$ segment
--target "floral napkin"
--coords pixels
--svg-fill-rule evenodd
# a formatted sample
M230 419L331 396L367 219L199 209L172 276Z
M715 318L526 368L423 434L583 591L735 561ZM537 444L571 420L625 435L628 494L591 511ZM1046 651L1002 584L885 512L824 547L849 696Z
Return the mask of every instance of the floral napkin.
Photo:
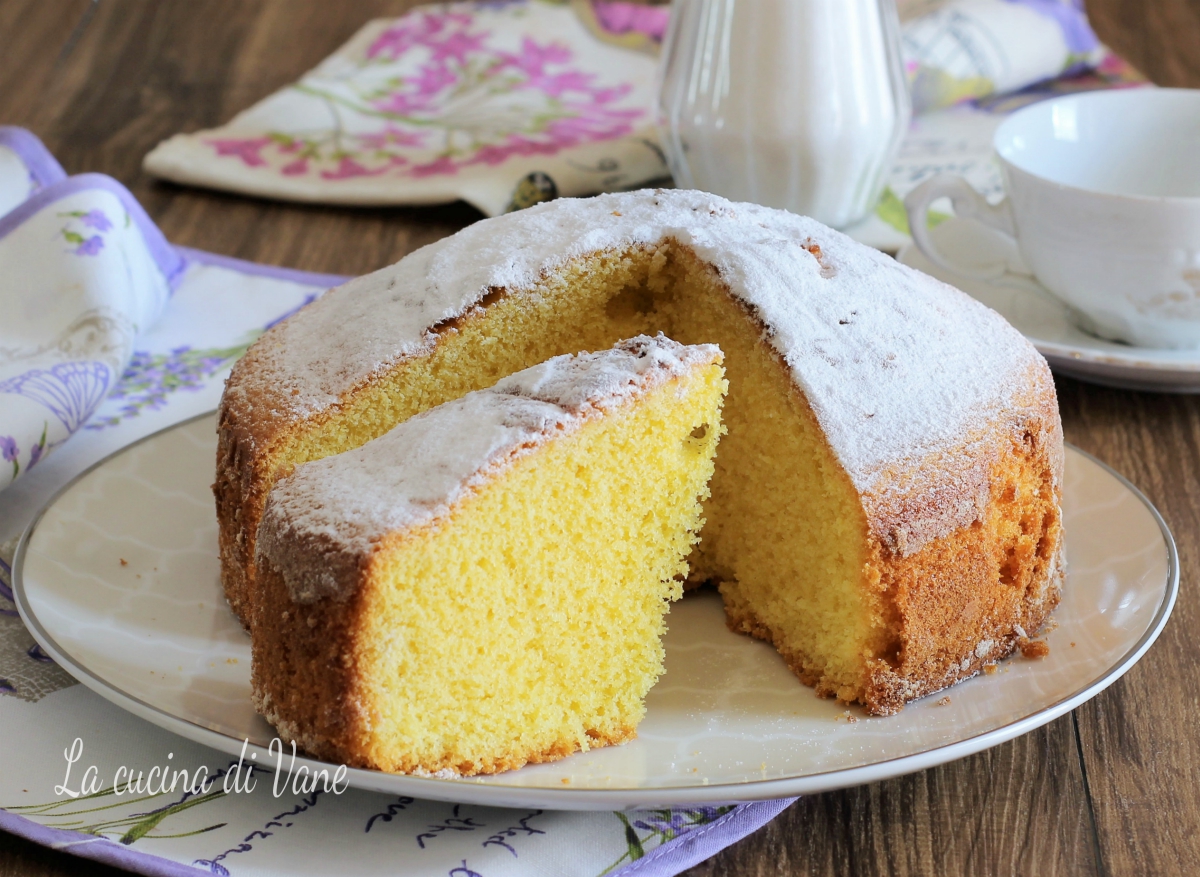
M654 56L668 24L669 7L591 0L482 0L420 7L396 19L373 21L310 73L243 112L220 128L172 137L146 155L145 170L164 179L282 199L347 204L425 204L464 199L490 216L556 197L630 188L668 175L653 124ZM1104 64L1108 56L1090 28L1080 0L903 0L903 54L918 113L1021 88Z
M139 332L153 325L162 313L184 264L126 191L109 178L89 174L69 180L36 139L20 129L0 128L0 199L8 209L0 223L0 352L0 490L34 467L87 421L124 371Z
M222 128L172 137L146 155L145 170L164 179L292 200L355 204L428 204L464 199L490 215L552 198L630 187L667 173L651 123L650 106L656 60L652 54L623 48L665 25L664 9L647 13L620 3L601 4L581 17L569 5L535 0L425 6L397 19L373 21L302 79L242 112ZM597 30L613 34L617 45L593 37Z
M216 407L229 367L262 332L345 278L260 265L170 245L123 187L108 177L91 174L67 178L38 141L24 130L0 130L0 197L24 198L0 220L1 352L16 348L22 357L13 397L29 429L18 433L14 420L0 421L3 449L15 448L0 466L0 483L15 463L21 475L0 497L0 740L0 829L64 851L149 875L412 875L416 877L515 877L519 875L668 877L710 856L774 818L790 801L621 812L560 812L459 805L357 791L275 795L271 775L261 771L252 793L225 789L224 778L237 761L160 729L110 704L68 675L41 650L21 622L13 598L11 568L17 537L56 492L86 468L133 441ZM194 773L203 765L217 781L207 793L163 792L117 796L112 785L119 768L145 773L165 765ZM84 767L94 765L101 784L95 793L78 797ZM68 303L100 316L74 332ZM79 763L68 775L66 757L80 739ZM68 427L79 427L74 438L63 443Z

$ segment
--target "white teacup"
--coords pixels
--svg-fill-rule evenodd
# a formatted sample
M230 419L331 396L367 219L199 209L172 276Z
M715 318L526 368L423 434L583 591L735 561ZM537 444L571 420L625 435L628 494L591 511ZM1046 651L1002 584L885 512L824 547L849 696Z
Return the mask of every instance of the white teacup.
M995 132L993 144L1003 170L1007 198L993 207L961 177L943 173L919 185L904 200L914 242L931 261L957 274L1007 284L1032 286L1032 277L1011 271L1006 265L970 268L939 252L928 230L927 215L931 202L949 196L957 217L977 219L1014 239L1026 265L1041 284L1068 305L1082 328L1099 336L1150 348L1200 348L1200 90L1140 88L1069 95L1038 103L1012 114Z

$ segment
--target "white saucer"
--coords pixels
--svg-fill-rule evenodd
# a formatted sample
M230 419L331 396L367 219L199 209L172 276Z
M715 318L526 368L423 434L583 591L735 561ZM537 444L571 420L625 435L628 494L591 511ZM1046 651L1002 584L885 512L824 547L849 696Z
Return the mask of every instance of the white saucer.
M772 799L877 781L961 758L1035 729L1090 699L1125 673L1155 640L1170 614L1178 589L1178 559L1170 533L1153 507L1125 480L1085 454L1069 450L1064 488L1067 578L1047 659L1009 659L993 675L983 675L950 689L948 705L937 695L912 704L894 717L874 718L817 696L794 677L771 647L726 629L719 595L691 595L670 609L666 673L648 696L648 713L634 742L486 778L440 780L350 769L350 783L356 787L421 798L499 806L559 809L609 809ZM104 460L65 487L28 528L14 560L14 591L23 619L41 646L65 669L104 698L168 730L236 756L245 740L261 764L275 732L251 707L249 640L226 606L218 580L216 523L211 489L215 443L215 415L208 414L152 436Z
M1081 330L1072 322L1067 308L1031 278L1031 289L1021 289L963 277L933 264L912 242L897 254L897 260L959 288L1000 313L1034 344L1057 373L1089 382L1126 389L1180 393L1200 393L1200 350L1167 350L1135 347L1099 338ZM973 220L949 219L931 231L934 241L947 256L968 265L988 265L1004 258L1011 268L1022 269L1019 255L1009 239Z

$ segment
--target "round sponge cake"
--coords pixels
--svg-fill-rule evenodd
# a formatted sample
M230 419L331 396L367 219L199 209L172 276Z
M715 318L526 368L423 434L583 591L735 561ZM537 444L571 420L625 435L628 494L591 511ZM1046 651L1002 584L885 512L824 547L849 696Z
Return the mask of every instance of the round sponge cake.
M250 629L258 623L255 541L271 485L297 465L361 446L411 416L560 354L607 348L619 339L661 331L684 344L717 343L724 353L729 386L722 439L699 545L689 559L693 576L718 581L731 627L769 640L803 681L880 715L978 672L1039 628L1060 592L1062 435L1052 377L1041 355L1003 319L968 296L804 217L691 191L648 191L563 200L478 223L387 268L340 286L264 335L236 365L221 404L216 485L223 581L230 604Z

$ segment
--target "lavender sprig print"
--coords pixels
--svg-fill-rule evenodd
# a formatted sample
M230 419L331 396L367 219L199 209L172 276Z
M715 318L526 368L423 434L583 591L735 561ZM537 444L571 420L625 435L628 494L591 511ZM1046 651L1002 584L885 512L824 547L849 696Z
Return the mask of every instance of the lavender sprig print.
M99 232L107 232L113 228L113 224L101 210L96 209L85 212L78 211L71 214L79 217L81 222L87 227L94 229Z
M44 422L43 427L43 431L39 440L31 449L28 467L30 470L39 462L45 452L47 447L48 431L48 423Z
M698 827L710 824L735 809L731 804L727 806L652 810L628 815L616 811L614 815L623 823L628 851L602 873L608 874L626 862L644 858L648 846L660 846L684 836ZM644 835L638 834L640 830L648 833ZM636 817L631 821L630 816Z
M116 839L120 844L129 845L144 837L176 838L193 836L222 828L227 824L222 822L194 830L168 834L154 834L164 821L181 812L226 797L222 785L218 782L206 793L184 792L178 799L145 811L107 818L92 815L143 802L164 798L163 794L151 794L136 798L122 800L115 786L107 786L96 792L74 798L65 798L43 804L7 806L3 809L33 817L48 827L69 829L77 832ZM227 771L223 767L211 775L213 780L220 780Z
M69 224L59 230L65 241L76 248L72 251L75 255L94 256L100 253L105 243L102 234L113 229L113 224L104 212L97 208L87 211L70 211L57 214L61 217L75 220L85 228L99 233L88 235L71 228Z
M0 436L0 456L2 456L5 462L10 462L13 467L12 479L15 480L19 473L20 469L18 457L19 455L19 448L14 437L10 436Z
M93 235L85 239L78 235L73 233L68 232L63 234L70 243L79 243L75 250L73 251L75 255L88 256L95 256L103 249L104 243L103 238L99 235Z
M11 463L13 468L11 480L15 480L21 472L20 459L20 449L14 436L0 436L0 456L6 463ZM48 423L44 422L43 431L40 438L30 449L30 454L26 469L31 469L39 462L47 448ZM4 392L1 387L0 392Z
M161 409L169 400L170 394L179 390L197 391L203 388L206 380L243 355L260 335L288 318L319 297L319 291L306 294L301 302L269 322L260 330L252 330L241 343L232 346L196 349L186 345L175 348L166 354L154 354L147 351L135 351L128 366L108 398L128 400L118 414L96 419L84 427L90 430L100 430L114 426L145 411Z
M117 425L124 419L137 416L147 410L158 410L167 404L170 394L179 391L197 391L203 388L206 380L245 353L251 344L247 342L232 347L195 349L190 346L177 347L167 354L155 354L145 351L136 351L109 398L126 401L119 414L97 419L87 425L87 429L98 430Z

